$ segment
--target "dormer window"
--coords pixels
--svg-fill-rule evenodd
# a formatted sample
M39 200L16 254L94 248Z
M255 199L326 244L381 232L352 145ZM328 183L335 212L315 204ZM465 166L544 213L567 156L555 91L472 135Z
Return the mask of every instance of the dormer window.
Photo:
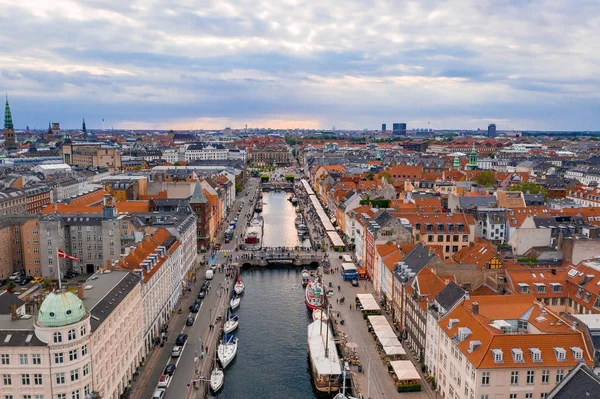
M571 347L571 349L573 356L575 360L582 360L583 358L583 350L579 347Z
M546 288L545 284L541 283L534 283L535 288L537 293L544 293L546 292Z
M563 292L562 291L562 285L559 283L550 283L551 289L552 287L552 292L557 293Z
M523 352L520 348L514 348L510 351L512 352L513 360L516 363L524 363Z
M466 327L460 327L458 330L458 338L459 342L462 342L468 338L471 334L472 333L470 329Z
M494 362L498 364L499 363L503 363L503 351L500 349L492 349L492 353L494 358Z
M555 347L554 350L557 361L566 361L566 351L564 348L560 347Z
M448 329L451 329L457 325L459 321L459 319L451 319L449 320Z
M538 348L530 348L530 352L531 356L533 362L540 362L542 361L541 350Z
M525 283L518 283L519 291L519 292L524 294L529 293L529 285Z
M585 302L589 302L591 298L591 294L588 292L587 291L584 295L584 300Z
M481 342L478 340L472 340L474 341L470 341L469 344L468 352L471 353L477 349L481 346Z

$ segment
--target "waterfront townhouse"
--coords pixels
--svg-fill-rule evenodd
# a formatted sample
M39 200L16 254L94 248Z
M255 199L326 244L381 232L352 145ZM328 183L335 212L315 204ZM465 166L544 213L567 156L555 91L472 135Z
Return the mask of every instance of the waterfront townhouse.
M437 342L437 362L432 371L442 397L456 399L496 398L519 399L544 398L580 361L593 366L591 353L582 331L545 307L530 295L489 295L466 298L437 322L439 338Z
M164 228L162 227L152 234L145 236L127 256L121 258L114 266L132 271L142 276L142 285L141 294L142 298L144 343L145 353L149 351L160 335L175 309L176 304L184 289L182 282L177 280L174 276L182 258L180 242Z
M375 267L378 271L380 278L380 282L376 285L380 288L378 292L384 300L387 308L392 309L393 295L393 286L394 282L392 274L395 267L403 258L403 254L398 245L392 242L386 242L388 243L376 245L376 254Z
M0 294L0 368L3 398L74 399L81 398L119 398L126 390L143 359L141 297L140 276L124 271L107 271L97 273L80 286L76 294L66 291L52 291L43 301L35 318L25 312L24 303L10 293Z

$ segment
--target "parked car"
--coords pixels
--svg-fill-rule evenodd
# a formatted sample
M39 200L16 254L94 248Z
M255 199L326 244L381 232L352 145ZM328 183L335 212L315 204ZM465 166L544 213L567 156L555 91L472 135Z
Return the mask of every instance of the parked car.
M165 395L165 389L161 388L158 389L157 388L153 394L152 399L164 399Z
M212 280L214 276L214 274L213 270L210 269L206 271L206 276L205 274L206 280Z
M176 369L176 365L174 364L168 364L165 369L163 374L166 375L172 376L174 373Z
M359 284L357 279L353 279L351 282L352 286L357 287Z
M190 310L194 313L198 313L200 308L200 306L198 305L193 305Z
M202 288L198 294L198 299L202 299L204 298L206 293L204 289L203 290Z
M22 286L24 286L28 284L28 281L26 277L23 277L19 280L15 280L16 283Z
M180 346L174 346L171 353L171 357L179 357L181 355L182 351L182 347Z
M214 249L216 250L220 250L221 248L221 244L219 243L215 243L214 245Z
M210 282L206 280L205 280L202 286L202 290L206 291L208 288L210 284Z
M194 317L191 317L187 318L186 322L186 326L191 326L193 325L195 320Z
M176 345L181 346L183 346L186 341L188 337L188 335L186 334L179 334L177 337L176 341Z
M171 376L169 375L161 375L159 379L158 386L158 387L165 388L167 387L171 379Z
M21 280L20 279L23 274L23 273L19 271L12 274L9 278L9 280L13 280L13 281L17 280Z
M31 281L34 283L40 283L44 281L44 278L42 277L38 277L34 279Z

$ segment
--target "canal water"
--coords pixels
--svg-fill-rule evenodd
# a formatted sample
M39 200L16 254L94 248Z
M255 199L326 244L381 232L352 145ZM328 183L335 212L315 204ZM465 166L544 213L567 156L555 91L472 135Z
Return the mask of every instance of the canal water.
M312 384L307 357L307 326L313 320L304 303L304 289L301 284L301 268L283 265L278 267L244 269L241 274L245 284L245 289L240 306L236 312L239 316L239 326L235 334L238 338L238 351L235 359L225 371L225 384L218 398L235 399L260 398L312 399L324 397L315 391ZM298 242L294 221L296 216L295 209L287 199L290 194L270 192L264 194L263 214L265 225L263 240L265 246L297 246Z

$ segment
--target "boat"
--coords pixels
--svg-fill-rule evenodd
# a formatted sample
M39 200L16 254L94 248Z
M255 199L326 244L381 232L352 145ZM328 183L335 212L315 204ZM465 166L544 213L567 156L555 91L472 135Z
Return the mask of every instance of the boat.
M323 309L318 308L313 311L312 314L313 321L316 321L320 319L324 321L328 321L328 317L326 313L321 310Z
M244 237L244 243L246 249L259 249L261 245L263 233L263 221L262 217L257 216L252 219L249 226L246 230Z
M229 334L237 328L239 324L237 316L228 319L224 324L223 330L225 334Z
M339 358L332 333L327 323L321 320L317 320L308 325L308 349L311 368L311 372L316 389L321 392L330 393L337 392L340 388L340 376L342 372Z
M314 280L309 282L305 290L305 301L307 306L309 310L313 311L318 308L322 307L324 303L324 289L319 280Z
M298 214L295 220L295 226L297 227L302 224L303 224L303 222L302 215Z
M222 387L224 383L224 370L219 367L218 366L216 360L216 355L215 357L214 366L210 376L210 387L212 391L216 394Z
M292 197L291 200L292 205L294 205L294 206L298 204L298 199L296 197Z
M262 202L258 202L255 206L254 211L257 213L261 213L263 209L263 205Z
M242 279L240 278L239 278L234 286L234 293L235 291L236 295L239 295L244 292L245 286Z
M228 366L235 357L237 352L238 344L238 337L230 337L230 339L224 343L223 339L218 346L217 350L217 354L220 362L224 370Z
M346 395L346 370L350 368L347 362L345 362L342 378L342 388L341 392L337 393L335 397L332 399L357 399L357 398L350 396Z
M309 272L305 269L301 271L302 281L302 286L306 287L310 281L311 280Z
M230 306L231 310L234 310L239 306L241 299L240 297L235 296L231 298L230 302Z
M305 224L301 224L297 226L298 235L299 237L303 237L307 232L307 228Z

